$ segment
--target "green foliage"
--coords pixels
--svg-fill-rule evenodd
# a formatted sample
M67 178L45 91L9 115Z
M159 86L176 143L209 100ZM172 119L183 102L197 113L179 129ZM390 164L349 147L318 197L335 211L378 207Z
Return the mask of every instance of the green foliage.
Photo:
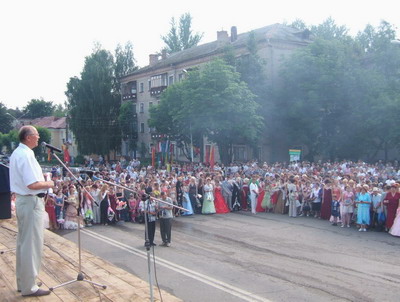
M135 108L133 102L126 102L121 105L118 120L121 128L122 134L122 139L123 139L129 142L129 147L132 151L136 149L137 141L137 119L133 118L135 114Z
M13 117L8 112L8 110L4 104L0 102L0 133L8 133L12 128Z
M328 40L337 39L342 40L349 39L350 37L348 33L348 30L346 26L342 25L341 26L337 25L333 18L330 17L327 19L321 24L317 26L311 26L311 31L316 38L320 39L324 39Z
M55 107L52 102L47 102L42 99L32 99L24 108L24 112L26 117L28 118L32 118L32 119L41 117L50 116L52 115L54 110L55 110Z
M347 36L345 28L336 26L332 20L327 20L317 31L318 38L307 47L300 50L287 61L282 71L283 86L276 91L276 96L270 110L275 113L272 121L276 126L275 138L287 139L287 145L303 145L308 153L308 159L313 160L316 156L325 159L371 159L380 151L389 146L395 147L400 145L399 135L400 127L396 117L400 112L399 84L400 60L400 50L389 42L395 36L392 28L385 22L376 30L370 26L354 40Z
M133 72L139 68L136 66L133 51L133 46L131 42L127 42L124 47L123 49L119 43L115 51L115 66L116 90L119 91L120 87L118 80L121 77Z
M260 104L261 108L266 108L265 104L268 93L267 88L266 81L267 81L265 69L266 67L266 61L261 58L258 54L257 43L257 38L255 32L250 32L249 37L247 43L247 49L250 54L243 56L239 57L236 61L236 69L240 74L242 81L246 82L249 88L256 97L256 101Z
M175 18L172 18L170 23L171 27L169 32L166 36L161 36L161 40L162 39L166 45L166 49L169 54L173 53L196 46L199 43L203 36L203 34L193 33L191 28L192 18L189 12L184 14L180 16L179 25L176 24Z
M56 104L53 112L53 116L58 117L62 117L66 116L68 112L66 108L67 107L65 107L61 104L57 104L57 106Z
M84 156L79 154L79 156L78 154L75 158L75 163L81 165L83 165L85 163L85 159Z
M187 79L168 88L162 95L160 104L156 107L151 109L149 125L156 128L158 132L175 136L179 136L182 141L188 142L191 132L195 138L206 136L209 140L218 144L222 162L227 163L232 160L231 148L233 144L253 142L262 126L262 117L257 113L258 107L253 95L244 82L240 80L240 74L234 71L233 67L227 64L222 60L217 60L203 66L198 70L190 72Z
M11 130L10 132L2 134L1 132L0 135L0 150L4 149L5 148L8 153L11 153L13 150L13 148L17 147L19 142L18 137L18 131L16 130Z
M120 96L115 89L115 66L113 57L111 53L97 46L94 50L92 54L85 59L85 64L80 78L72 77L67 85L67 90L68 104L70 116L70 125L78 144L79 151L84 154L107 154L113 150L118 150L120 147L120 130L118 119L120 104Z
M44 150L42 146L41 145L42 142L50 142L51 138L51 132L46 128L38 126L32 125L35 126L38 132L40 137L39 141L39 145L34 150L35 155L41 157L46 155L47 150Z

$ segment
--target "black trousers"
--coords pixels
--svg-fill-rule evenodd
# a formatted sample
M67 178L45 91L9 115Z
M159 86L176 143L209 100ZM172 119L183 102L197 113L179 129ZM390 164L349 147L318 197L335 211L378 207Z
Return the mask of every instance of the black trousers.
M160 221L160 233L163 243L170 243L171 241L171 236L172 222L172 218L162 218L158 221Z
M156 227L156 223L154 220L153 222L149 222L147 223L148 235L149 240L150 244L152 244L154 243L155 231ZM146 238L146 233L145 235L145 240Z
M105 199L101 201L100 208L100 223L103 224L107 224L108 222L108 200Z

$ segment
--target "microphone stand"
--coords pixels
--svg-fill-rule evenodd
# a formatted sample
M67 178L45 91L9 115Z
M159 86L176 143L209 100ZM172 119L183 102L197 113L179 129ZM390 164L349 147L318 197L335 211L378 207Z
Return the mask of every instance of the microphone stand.
M144 200L142 200L144 208L145 208L144 214L145 218L145 246L147 254L148 270L148 276L150 291L150 301L152 302L154 301L153 292L153 283L151 271L151 255L150 251L151 247L149 239L148 226L148 217L149 205L150 199L166 204L181 210L184 211L188 212L188 210L182 207L173 204L158 198L151 197L146 194L148 197ZM99 180L107 184L124 189L131 192L136 193L140 193L128 187L120 185L104 180Z
M144 202L143 200L144 207L147 201L147 206L145 212L144 210L145 222L145 244L147 256L148 271L148 275L150 292L150 301L152 302L154 301L153 292L153 281L151 271L151 256L150 249L151 247L149 239L148 224L148 215L150 198L147 198Z
M80 231L81 227L80 216L80 212L79 210L77 215L78 219L78 250L79 260L78 273L77 278L58 285L53 287L50 287L49 290L52 291L57 288L71 284L75 282L82 281L86 282L99 287L106 289L107 287L108 286L104 285L85 279L85 277L82 271L81 260L81 240ZM84 191L90 195L85 188L81 183L79 180L70 170L59 158L55 153L54 155L54 151L52 148L48 148L52 151L51 152L53 155L57 160L69 173L80 185Z

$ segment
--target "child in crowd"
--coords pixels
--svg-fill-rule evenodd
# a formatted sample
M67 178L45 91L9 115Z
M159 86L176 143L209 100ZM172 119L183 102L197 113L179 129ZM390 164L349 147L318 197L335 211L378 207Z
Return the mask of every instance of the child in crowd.
M131 220L132 222L136 222L136 218L138 215L138 203L139 203L137 198L134 193L130 193L129 200L128 199L129 207L131 209L129 209Z
M340 204L338 200L334 199L333 199L331 204L331 214L333 218L332 219L332 224L333 226L337 226L337 224L340 214Z

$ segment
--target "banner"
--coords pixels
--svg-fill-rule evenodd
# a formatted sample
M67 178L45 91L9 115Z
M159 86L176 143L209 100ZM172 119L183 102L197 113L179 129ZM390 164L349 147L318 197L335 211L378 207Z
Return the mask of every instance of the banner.
M68 148L68 147L69 146L64 144L62 148L63 149L64 157L64 162L69 163L70 163L70 156Z
M215 160L215 147L213 146L211 146L210 155L210 159L209 161L211 170L215 169L214 168Z
M300 161L301 155L301 150L299 149L289 149L289 155L290 159L289 160L290 162L295 161Z

